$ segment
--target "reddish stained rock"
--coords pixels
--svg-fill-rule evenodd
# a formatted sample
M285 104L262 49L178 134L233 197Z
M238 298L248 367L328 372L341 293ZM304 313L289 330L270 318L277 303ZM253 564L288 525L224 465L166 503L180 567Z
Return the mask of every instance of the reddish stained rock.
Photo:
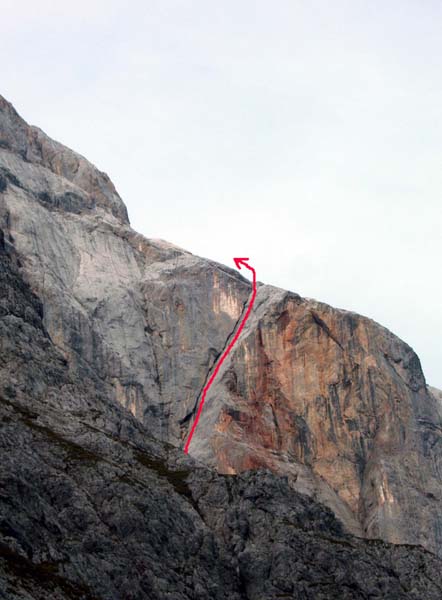
M213 462L221 472L232 473L263 466L295 476L295 486L310 493L312 484L319 498L327 504L339 503L348 528L371 537L382 537L391 541L421 543L434 550L441 543L440 490L441 476L438 444L442 439L440 404L428 391L418 359L412 349L387 330L369 319L263 285L258 294L258 307L208 399L206 412L192 450L195 455ZM306 483L304 474L299 474L298 464L311 470L312 480Z

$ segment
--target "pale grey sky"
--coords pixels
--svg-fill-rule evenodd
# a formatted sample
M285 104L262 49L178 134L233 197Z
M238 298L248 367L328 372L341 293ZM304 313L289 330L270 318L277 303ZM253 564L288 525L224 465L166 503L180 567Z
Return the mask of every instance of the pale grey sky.
M111 176L127 205L133 227L149 237L162 237L191 251L233 266L232 256L250 256L261 280L370 316L403 338L419 353L428 382L442 388L442 279L440 274L442 211L441 197L442 177L442 2L434 0L281 0L277 1L243 0L97 0L57 1L3 0L0 24L1 93L14 104L24 118L82 154Z

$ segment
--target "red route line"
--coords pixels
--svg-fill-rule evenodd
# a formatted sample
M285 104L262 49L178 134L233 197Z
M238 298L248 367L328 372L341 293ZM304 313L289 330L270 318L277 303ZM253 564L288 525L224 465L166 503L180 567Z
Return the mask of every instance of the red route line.
M220 369L222 364L232 349L239 337L251 312L256 296L256 270L246 262L249 258L233 258L238 269L241 269L241 265L242 265L252 272L253 277L252 286L252 291L246 312L232 340L219 359L213 372L203 390L196 416L186 442L184 449L184 453L188 454L190 444L199 421L207 393Z

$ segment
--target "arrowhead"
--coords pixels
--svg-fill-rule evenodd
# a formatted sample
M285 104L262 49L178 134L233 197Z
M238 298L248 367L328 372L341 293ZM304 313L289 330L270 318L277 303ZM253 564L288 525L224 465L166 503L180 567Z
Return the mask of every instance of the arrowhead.
M245 261L247 261L250 259L248 258L235 258L233 259L238 269L241 270L241 265L247 266Z

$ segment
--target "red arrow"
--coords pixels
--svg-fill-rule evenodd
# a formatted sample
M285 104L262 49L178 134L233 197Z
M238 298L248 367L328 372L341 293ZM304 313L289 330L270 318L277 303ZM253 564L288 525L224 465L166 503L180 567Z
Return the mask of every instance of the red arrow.
M189 434L183 452L188 453L190 444L196 428L198 424L206 397L207 393L220 369L222 364L230 352L237 341L251 312L256 296L256 270L246 262L250 258L233 258L237 268L241 270L242 265L252 272L253 277L252 284L252 291L245 314L233 338L226 349L220 357L209 379L202 392L201 398L195 419Z

